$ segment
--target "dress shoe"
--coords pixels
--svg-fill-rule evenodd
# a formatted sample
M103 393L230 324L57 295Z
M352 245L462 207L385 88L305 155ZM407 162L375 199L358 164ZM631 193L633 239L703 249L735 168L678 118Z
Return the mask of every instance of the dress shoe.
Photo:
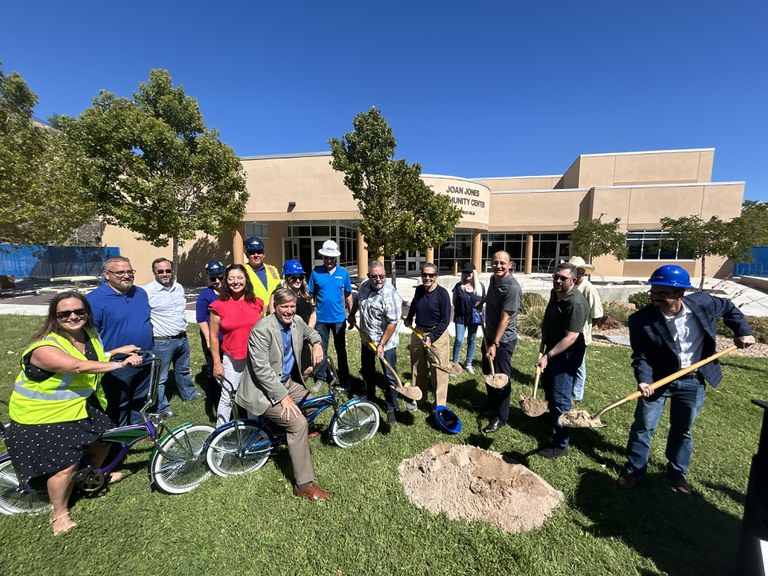
M484 427L482 428L482 432L488 434L495 433L502 427L503 423L499 417L495 417Z
M537 452L538 455L543 458L549 460L554 460L561 457L566 456L568 452L568 448L567 446L563 448L555 447L551 447L545 448Z
M692 487L688 484L685 476L681 474L678 475L670 476L669 480L672 488L677 492L684 495L692 495Z
M625 473L621 473L617 479L617 484L621 490L629 490L634 488L637 482L637 478L629 475Z
M293 490L294 496L303 497L311 501L323 501L329 498L331 495L330 493L317 486L314 482L310 482L306 488L302 491L298 486L294 486Z

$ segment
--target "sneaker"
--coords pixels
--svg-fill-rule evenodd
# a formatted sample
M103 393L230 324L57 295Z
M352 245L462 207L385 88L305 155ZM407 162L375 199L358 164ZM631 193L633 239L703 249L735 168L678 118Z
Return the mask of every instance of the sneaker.
M176 414L170 409L160 414L161 419L166 419L173 418Z
M415 412L418 410L418 406L416 402L415 401L411 401L406 403L407 410L410 412Z
M629 475L625 473L621 473L617 479L617 484L621 490L629 490L635 487L637 482L637 478Z
M388 411L387 414L386 422L391 425L397 423L396 412L394 411Z
M692 487L688 484L685 476L681 474L670 477L669 481L672 488L677 492L684 495L692 495Z
M567 446L563 448L553 447L544 448L536 453L543 458L549 460L554 460L561 457L566 456L568 452L568 448Z
M195 400L202 399L206 398L205 394L204 394L200 392L195 392L191 397L184 401L186 402L190 402Z
M475 374L475 371L472 365L471 364L467 364L464 368L468 374Z

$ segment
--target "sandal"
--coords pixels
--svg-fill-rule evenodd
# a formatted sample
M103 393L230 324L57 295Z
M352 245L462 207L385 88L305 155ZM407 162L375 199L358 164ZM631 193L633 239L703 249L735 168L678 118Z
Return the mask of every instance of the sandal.
M57 516L51 516L50 521L52 528L54 536L57 536L64 533L77 526L77 523L71 520L69 511L64 513ZM56 523L64 520L69 520L69 524L59 529L56 528Z

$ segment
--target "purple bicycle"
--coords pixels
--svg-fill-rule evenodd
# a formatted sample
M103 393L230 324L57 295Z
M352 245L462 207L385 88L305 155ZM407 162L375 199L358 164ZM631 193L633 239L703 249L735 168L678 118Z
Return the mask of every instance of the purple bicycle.
M119 445L119 449L112 450L107 462L99 469L92 467L84 456L80 469L75 476L75 487L84 493L94 493L102 489L107 483L109 476L135 444L144 439L150 440L154 446L149 459L149 476L151 485L168 494L179 494L191 491L210 476L210 472L206 466L204 450L207 439L214 430L211 425L187 423L169 429L159 414L146 412L155 404L160 371L160 359L150 352L141 350L146 362L150 362L150 391L146 402L140 412L144 420L142 424L122 426L105 431L100 437L100 441ZM50 508L45 478L23 483L19 481L8 453L0 455L0 514L34 514L42 512ZM5 437L5 426L0 426L0 434Z

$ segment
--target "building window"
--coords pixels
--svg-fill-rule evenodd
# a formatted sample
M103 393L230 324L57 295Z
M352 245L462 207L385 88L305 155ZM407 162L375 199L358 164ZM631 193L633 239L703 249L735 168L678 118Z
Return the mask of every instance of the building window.
M642 230L638 231L632 231L627 233L627 243L628 251L627 260L693 260L692 253L681 248L678 243L670 244L670 239L668 233L662 230Z
M270 238L270 229L269 224L245 223L245 230L246 238L253 236L257 236L261 238Z
M559 260L567 260L570 254L571 233L532 233L533 240L532 251L532 273L551 273ZM519 233L486 233L482 235L483 243L482 272L492 272L491 263L493 254L500 250L504 250L510 254L513 267L513 271L522 272L525 268L525 241L527 234Z

